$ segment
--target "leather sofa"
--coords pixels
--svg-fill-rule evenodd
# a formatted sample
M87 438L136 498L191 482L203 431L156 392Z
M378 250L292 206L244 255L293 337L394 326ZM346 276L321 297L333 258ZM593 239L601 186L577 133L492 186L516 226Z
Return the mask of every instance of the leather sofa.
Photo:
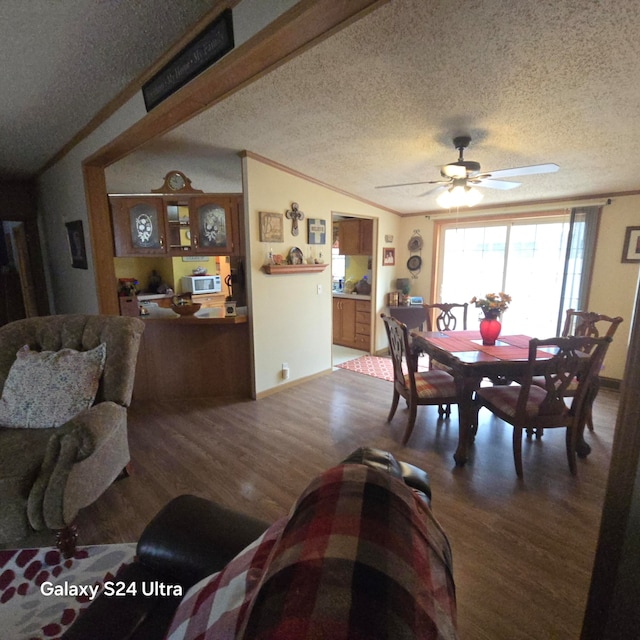
M115 577L132 596L116 597L101 594L62 636L67 640L91 639L95 640L175 638L342 638L386 637L455 638L455 599L449 543L430 510L431 494L428 475L417 467L396 460L389 452L363 447L311 482L288 516L271 525L194 495L182 495L170 501L145 528L138 542L136 560ZM236 611L250 610L243 619L233 618L221 627L205 628L213 616L208 610L203 613L207 594L234 564L249 553L246 583L255 590ZM310 600L328 599L327 621L320 603L313 605L313 616L323 618L301 632L299 619ZM181 593L142 594L142 583L180 585ZM405 585L403 576L378 576L405 563L409 575ZM385 557L371 559L371 555L383 556L396 543L400 545L393 553L412 553L409 558ZM313 559L290 556L302 547L315 547ZM369 551L355 561L346 558L355 547ZM347 514L334 514L355 498L359 503ZM181 611L192 592L197 605L185 614ZM236 571L225 584L230 588L239 582ZM409 620L398 622L399 612L408 611ZM315 593L306 593L306 586L318 583ZM231 598L226 592L221 599L226 607ZM287 608L288 598L301 599ZM424 543L425 554L414 551ZM347 590L345 617L341 612ZM415 612L423 609L428 612L422 618ZM282 623L282 619L293 616L298 619ZM264 594L275 589L275 597ZM358 614L357 601L363 604ZM346 539L348 547L339 546ZM285 550L279 555L279 544Z

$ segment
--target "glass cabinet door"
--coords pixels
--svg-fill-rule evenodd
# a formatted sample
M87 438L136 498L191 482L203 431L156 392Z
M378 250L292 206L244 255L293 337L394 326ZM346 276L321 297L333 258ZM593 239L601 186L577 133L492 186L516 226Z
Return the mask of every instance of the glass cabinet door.
M164 214L162 210L161 202L153 198L110 198L112 213L116 256L167 254L165 237Z
M231 198L204 198L194 198L191 204L192 208L192 218L191 225L193 237L192 241L195 252L204 254L215 255L231 254L233 247L233 237L232 222L230 213L231 207Z

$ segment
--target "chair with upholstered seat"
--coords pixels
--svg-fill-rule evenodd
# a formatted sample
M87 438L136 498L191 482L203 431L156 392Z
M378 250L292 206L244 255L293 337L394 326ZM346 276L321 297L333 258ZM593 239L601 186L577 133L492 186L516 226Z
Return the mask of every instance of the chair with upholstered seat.
M123 471L129 462L127 411L132 395L137 355L144 324L139 318L95 315L57 315L19 320L0 327L0 504L0 545L15 544L30 546L29 540L42 537L38 532L57 531L58 545L68 557L73 551L76 535L73 522L79 510L95 501Z
M623 318L619 316L613 317L588 311L577 311L569 308L566 312L565 321L562 332L562 337L575 336L598 337L608 337L612 339ZM585 405L585 422L589 430L593 431L592 407L600 386L599 372L595 372ZM577 388L577 380L573 380L567 391L566 396L572 396ZM533 384L544 386L544 379L534 375ZM542 431L536 430L536 436L541 437ZM529 429L527 435L532 435L534 429Z
M406 444L410 437L414 427L417 414L417 405L439 405L439 417L443 417L442 405L458 404L458 399L455 380L451 374L442 370L433 370L418 372L415 361L416 355L411 352L408 327L392 317L381 314L387 334L394 373L394 388L392 404L387 420L390 423L395 413L401 396L406 400L409 410L409 417L402 443Z
M426 330L430 332L436 330L441 332L459 330L467 330L467 321L468 303L444 303L422 304L425 310L426 322ZM451 372L450 368L443 364L430 358L429 361L429 369L438 369ZM452 409L449 404L442 404L439 411L448 417Z
M544 340L530 339L527 368L520 385L482 387L477 390L475 404L477 410L484 406L501 419L513 426L513 453L517 475L522 478L522 429L532 428L543 429L556 427L566 427L566 452L571 473L576 474L576 445L578 436L584 423L584 411L592 379L596 376L611 341L610 337L597 338L582 336L578 337L556 337ZM546 360L538 359L538 350L551 348L556 353ZM535 373L545 381L541 387L532 382ZM579 382L569 397L569 388L575 379ZM565 398L571 401L569 405L565 402ZM477 414L474 424L478 424Z

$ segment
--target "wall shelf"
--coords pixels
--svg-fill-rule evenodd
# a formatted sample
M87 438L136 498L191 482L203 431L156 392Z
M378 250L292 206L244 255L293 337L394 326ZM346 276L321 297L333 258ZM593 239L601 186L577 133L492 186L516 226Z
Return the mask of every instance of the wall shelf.
M321 264L311 264L289 265L272 265L268 264L262 266L262 270L267 274L271 275L299 273L320 272L324 270L328 265L328 263Z

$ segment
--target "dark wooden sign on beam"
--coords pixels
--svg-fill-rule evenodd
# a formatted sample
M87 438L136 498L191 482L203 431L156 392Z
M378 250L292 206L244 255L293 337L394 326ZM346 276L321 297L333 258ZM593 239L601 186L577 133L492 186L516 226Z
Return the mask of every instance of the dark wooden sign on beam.
M186 46L167 64L146 83L142 87L143 95L147 112L152 109L173 93L234 48L234 39L231 9L226 9L190 43Z

